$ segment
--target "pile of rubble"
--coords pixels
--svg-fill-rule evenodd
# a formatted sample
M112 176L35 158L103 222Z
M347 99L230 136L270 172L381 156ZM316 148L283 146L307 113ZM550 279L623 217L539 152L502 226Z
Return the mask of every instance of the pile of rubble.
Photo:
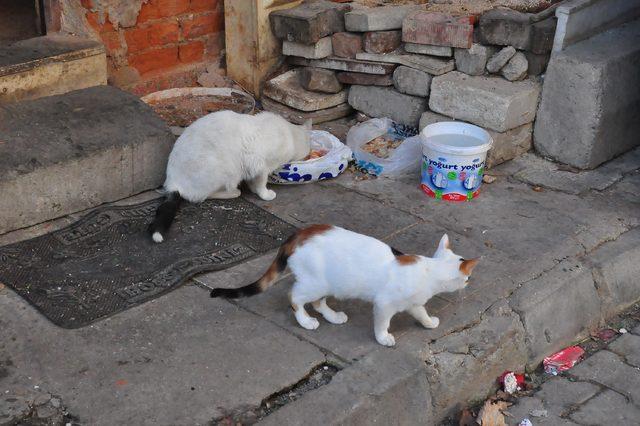
M489 166L511 159L530 149L532 137L532 123L535 117L541 87L538 76L544 72L552 45L556 23L552 7L534 15L507 9L493 9L481 15L450 15L429 11L419 5L398 5L367 8L355 3L316 0L305 2L294 8L273 12L270 16L272 31L283 43L282 50L293 69L265 83L262 102L265 109L277 112L295 122L311 119L316 123L344 117L356 110L370 117L389 117L398 123L421 128L433 122L456 119L478 125L490 131L495 143L488 160Z

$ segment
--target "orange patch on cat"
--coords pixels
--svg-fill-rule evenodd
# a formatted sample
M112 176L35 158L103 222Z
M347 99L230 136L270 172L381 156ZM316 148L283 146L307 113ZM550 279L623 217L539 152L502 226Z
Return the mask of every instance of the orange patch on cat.
M415 255L398 255L400 256L396 256L396 259L400 265L409 265L417 263L419 259L419 256Z
M467 276L471 275L472 270L473 270L478 263L480 259L472 259L470 260L465 260L461 263L459 268L462 273Z
M293 253L296 247L301 246L305 242L315 236L323 234L332 229L333 229L333 225L323 224L315 224L300 230L284 245L285 253L289 256Z

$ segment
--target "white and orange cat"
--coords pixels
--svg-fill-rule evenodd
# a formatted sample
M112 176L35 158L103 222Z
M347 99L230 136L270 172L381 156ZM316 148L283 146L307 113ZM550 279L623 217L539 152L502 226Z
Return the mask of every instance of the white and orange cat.
M433 257L400 254L388 245L374 238L329 225L313 225L299 231L287 240L281 247L275 260L261 278L253 284L236 289L212 289L211 297L237 298L261 293L271 286L288 265L296 278L290 293L290 301L298 323L306 329L316 329L320 323L306 312L304 305L309 302L329 323L344 324L348 318L344 312L336 312L327 305L326 298L330 296L340 299L361 299L373 303L374 313L374 331L376 339L381 345L394 346L395 340L388 330L391 319L398 312L407 311L426 328L436 328L439 324L439 318L429 316L424 306L428 300L438 293L451 292L464 288L479 259L466 260L453 253L447 234L443 236Z

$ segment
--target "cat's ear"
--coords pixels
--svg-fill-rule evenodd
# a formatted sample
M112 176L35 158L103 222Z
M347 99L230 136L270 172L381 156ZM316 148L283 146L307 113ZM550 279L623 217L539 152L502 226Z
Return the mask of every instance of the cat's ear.
M445 249L451 249L450 241L448 235L444 234L441 239L439 243L438 247L436 251L435 257L437 257L442 254Z
M312 119L308 119L304 122L303 126L306 130L310 130L312 129L312 125L313 123Z
M480 259L478 258L474 258L476 259L466 260L462 261L459 268L462 273L467 276L471 275L472 271L477 265L478 264Z

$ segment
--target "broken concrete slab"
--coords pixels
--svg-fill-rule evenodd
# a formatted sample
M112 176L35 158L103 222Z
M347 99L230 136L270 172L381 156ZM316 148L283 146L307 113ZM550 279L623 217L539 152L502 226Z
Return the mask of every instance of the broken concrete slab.
M449 57L453 56L453 49L449 46L440 46L424 44L420 44L408 42L404 42L404 49L408 52L412 53L430 55L434 56Z
M102 203L119 199L160 186L163 182L167 158L175 139L167 125L145 104L137 97L110 86L99 86L65 94L0 106L0 140L4 142L0 146L0 191L6 199L0 206L0 233L31 225L82 210Z
M453 16L440 13L425 11L415 11L407 16L403 22L402 31L403 41L412 43L454 47L461 48L470 48L473 41L473 26L474 18L470 16Z
M432 76L425 72L412 68L404 66L400 66L394 71L393 76L394 86L399 92L410 95L422 97L428 97L429 93Z
M331 37L327 36L312 44L306 44L284 40L282 46L283 55L290 56L296 56L311 59L321 59L332 55L333 51L332 46L332 41Z
M535 396L544 402L544 407L550 415L563 416L574 407L584 403L595 395L600 392L600 388L592 383L576 381L570 381L563 377L553 377L544 383Z
M274 112L282 116L289 121L296 124L304 124L307 120L311 120L313 124L323 123L349 116L353 111L350 105L346 102L329 108L307 112L296 109L265 97L261 101L263 108L268 111Z
M416 97L403 94L391 88L372 86L360 86L356 85L350 87L349 98L349 103L353 108L366 114L372 117L388 117L398 123L404 124L417 127L421 115L427 108L427 101L423 98Z
M10 355L17 370L33 378L36 383L53 394L62 395L68 411L89 424L179 424L184 422L186 411L191 422L204 424L228 412L259 406L264 398L299 381L326 359L320 350L256 316L225 301L210 299L205 290L189 284L155 300L88 327L76 330L65 330L54 326L12 292L0 292L0 307L7 315L0 330L3 360ZM17 337L27 334L31 337L28 341ZM212 325L203 329L202 324ZM275 338L279 345L272 345Z
M367 86L371 85L378 86L389 86L393 85L393 81L392 74L382 75L367 74L361 73L343 72L339 72L337 75L338 81L345 84L356 85L363 85Z
M533 121L535 117L540 89L540 84L530 80L518 82L509 82L501 78L478 76L469 76L463 73L454 71L447 74L433 78L429 106L431 110L484 127L503 132Z
M572 45L554 55L547 69L542 97L534 132L534 145L541 154L581 169L590 169L640 144L640 124L636 112L640 103L640 75L637 71L640 60L640 19Z
M453 60L449 60L421 55L397 53L376 54L363 52L356 55L357 60L372 61L386 63L391 63L404 65L434 75L440 75L452 71L455 67L455 63Z
M506 65L501 68L500 73L504 78L510 81L515 81L522 80L527 74L528 66L528 62L525 56L522 52L517 52L507 63Z
M339 32L331 35L334 56L338 57L356 59L356 54L363 51L362 40L362 35L348 32Z
M495 52L495 48L491 46L486 46L474 43L469 49L455 48L455 65L457 70L466 74L473 75L480 75L484 74L486 64L488 60Z
M330 57L322 59L313 60L297 57L289 57L288 62L293 65L304 66L309 66L330 69L338 71L343 71L379 75L384 75L392 73L396 66L395 64L363 61L336 57Z
M263 95L288 106L305 112L316 111L337 106L346 102L347 98L347 92L346 90L333 94L325 94L313 92L304 89L300 82L300 69L295 69L287 72L266 82L263 91Z
M416 6L409 5L405 6L397 5L387 6L371 8L361 8L352 11L345 14L345 26L348 31L363 32L391 30L401 29L403 25L403 21L407 14L415 10Z
M640 409L632 403L627 400L624 396L612 390L608 389L595 397L570 415L570 418L580 424L608 424L631 425L635 423L640 416Z
M338 80L334 71L311 67L306 67L299 70L300 82L303 88L307 90L326 93L337 93L339 92L344 88Z
M334 33L344 31L344 13L351 9L349 6L336 3L325 0L319 0L312 2L305 2L296 7L278 10L270 13L269 18L273 34L279 39L297 42L307 44L315 43L321 39Z
M489 58L486 68L491 73L496 73L502 69L516 53L515 48L511 46L507 46L496 53Z
M374 32L368 32L363 35L363 47L365 52L381 54L391 52L399 48L402 42L401 37L401 31L376 31Z

